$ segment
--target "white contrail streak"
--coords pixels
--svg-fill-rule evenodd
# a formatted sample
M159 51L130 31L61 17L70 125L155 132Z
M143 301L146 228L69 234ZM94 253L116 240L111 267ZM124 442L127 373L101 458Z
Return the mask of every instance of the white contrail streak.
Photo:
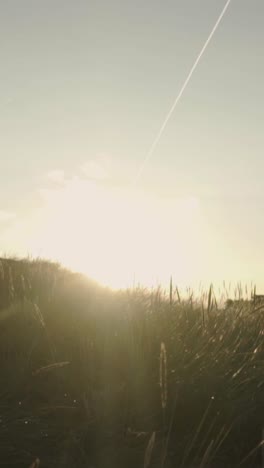
M210 34L199 54L192 67L181 89L167 115L145 158L135 178L132 183L133 185L138 182L146 166L155 150L158 143L173 113L185 90L192 76L202 57L208 46L216 31L228 8L232 0L227 0L227 1Z

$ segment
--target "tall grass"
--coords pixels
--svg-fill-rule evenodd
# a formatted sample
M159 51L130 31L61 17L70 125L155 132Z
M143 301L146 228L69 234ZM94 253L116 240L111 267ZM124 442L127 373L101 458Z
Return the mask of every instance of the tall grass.
M260 466L264 400L263 351L264 325L263 306L247 299L243 300L241 289L236 301L217 301L213 287L196 298L190 290L188 297L170 283L168 296L162 290L148 291L140 288L114 293L95 284L80 275L73 274L54 264L3 259L0 264L0 356L1 364L0 453L3 466L28 467L33 459L39 458L41 467L71 467L92 466L100 468L123 467L196 467L245 466Z

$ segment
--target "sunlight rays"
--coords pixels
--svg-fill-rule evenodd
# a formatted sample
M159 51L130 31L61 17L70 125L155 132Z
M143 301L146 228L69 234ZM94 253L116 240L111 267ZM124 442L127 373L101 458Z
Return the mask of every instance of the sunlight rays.
M198 245L202 240L201 212L199 202L195 197L180 199L162 199L135 189L111 188L90 180L84 180L74 177L64 183L63 187L45 189L40 191L43 202L41 218L37 231L30 240L31 250L41 251L41 255L58 260L71 268L85 273L103 284L116 288L131 286L134 278L148 287L159 281L167 281L172 271L180 278L188 277L190 267L194 271L194 262L199 263L199 252Z

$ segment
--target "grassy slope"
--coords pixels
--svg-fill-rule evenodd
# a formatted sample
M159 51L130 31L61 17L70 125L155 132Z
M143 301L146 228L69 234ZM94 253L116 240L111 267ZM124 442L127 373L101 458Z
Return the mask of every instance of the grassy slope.
M149 295L139 290L122 293L112 293L77 275L62 269L57 265L41 261L33 262L2 259L0 263L0 360L1 364L0 387L1 400L0 417L0 451L2 466L27 467L35 455L41 459L41 467L79 467L118 468L143 466L145 449L152 433L157 432L150 466L182 467L201 466L236 466L261 440L264 403L263 344L264 322L262 309L254 310L251 304L235 304L226 310L218 310L213 306L205 311L198 303L176 301L170 304L157 294ZM256 450L243 466L257 466L260 461L260 450Z

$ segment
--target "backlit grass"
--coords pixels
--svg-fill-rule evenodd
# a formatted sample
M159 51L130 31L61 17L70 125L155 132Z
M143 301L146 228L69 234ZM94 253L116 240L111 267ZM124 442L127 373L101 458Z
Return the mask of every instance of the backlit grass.
M160 289L149 291L139 288L115 293L101 287L80 275L70 273L57 265L42 261L21 261L2 259L0 263L0 346L1 376L0 441L1 465L8 467L28 467L35 457L40 459L40 467L169 467L214 467L243 466L261 466L261 447L264 407L263 343L264 339L264 307L249 300L242 300L243 290L236 297L240 300L223 305L225 300L216 298L213 288L195 298L189 290L188 297L171 284L167 295Z

